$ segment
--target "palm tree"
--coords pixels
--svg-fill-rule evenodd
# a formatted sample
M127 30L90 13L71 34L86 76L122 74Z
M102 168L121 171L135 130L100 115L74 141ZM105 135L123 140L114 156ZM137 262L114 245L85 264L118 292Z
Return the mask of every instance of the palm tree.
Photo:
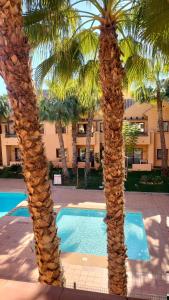
M99 68L100 80L102 92L101 105L103 113L104 125L104 140L105 144L104 159L104 169L105 197L107 208L107 216L108 260L108 264L109 292L119 295L126 295L127 291L127 281L125 261L126 259L126 248L124 242L124 179L123 156L123 145L122 128L124 108L124 103L122 91L122 84L124 73L121 61L121 52L118 43L118 32L123 33L122 26L126 20L129 21L127 15L131 14L133 7L137 1L133 0L105 0L101 1L95 0L85 1L81 1L90 4L98 12L92 13L90 8L83 11L79 9L74 1L70 1L70 8L76 6L76 11L80 17L86 19L79 26L73 34L71 41L76 40L80 46L80 50L86 51L86 45L95 50L94 58L99 60ZM54 70L50 57L45 71L46 75L51 69L53 72L53 80L58 73L58 66ZM78 51L79 47L71 47L73 55L68 56L74 58ZM52 11L52 15L55 16L55 8L53 4ZM100 31L99 38L97 34L94 34L94 30ZM42 19L36 22L37 25L42 23ZM53 22L52 33L56 27ZM78 68L74 68L72 72L76 72ZM89 28L83 28L88 24ZM63 64L65 68L66 59ZM72 73L69 68L69 74Z
M64 101L68 108L70 114L69 115L69 121L71 122L72 126L72 167L73 174L76 175L77 171L77 126L78 122L85 111L85 109L82 104L81 104L77 95L77 90L75 89L71 91L69 91L71 93L67 96L65 95L66 98L65 101ZM68 93L68 89L67 92ZM76 91L76 95L75 93Z
M91 142L92 134L93 122L95 113L99 108L99 103L101 95L100 86L98 82L99 82L99 67L98 60L94 59L94 60L89 59L79 70L79 85L80 89L79 94L79 99L86 109L87 120L86 137L86 145L85 164L85 168L84 177L85 187L87 187L88 183L88 176L90 171L91 153Z
M1 132L1 123L4 118L7 119L10 113L10 110L9 105L7 100L7 96L5 95L1 96L0 97L0 134ZM2 163L2 153L1 142L1 138L0 140L0 163Z
M168 172L168 158L166 146L164 127L163 112L162 104L166 97L163 84L165 80L160 80L160 77L165 77L169 75L169 67L167 63L166 59L162 53L153 49L149 44L149 51L147 55L147 44L134 39L130 36L127 41L123 40L122 43L123 47L127 43L126 47L128 48L127 54L125 58L125 63L126 79L127 83L133 91L135 98L141 102L147 102L155 99L157 105L158 121L162 153L162 165L161 167L163 176L166 176Z
M32 83L29 53L29 46L27 38L23 31L23 23L22 16L21 1L5 0L7 1L0 1L0 10L2 18L0 24L1 39L0 62L0 74L3 78L7 87L9 100L14 113L15 125L16 132L19 139L19 145L22 157L24 167L23 172L29 196L28 202L33 222L33 229L34 233L36 258L39 271L39 280L46 283L61 286L63 285L63 278L59 255L59 241L57 237L57 233L53 211L53 202L51 198L50 185L48 181L48 168L41 136L40 129L36 97Z
M60 108L64 111L59 113L61 117L62 113L63 113L63 121L66 123L72 123L72 148L73 152L72 165L73 174L75 175L77 171L77 148L76 144L77 134L77 124L83 114L85 113L86 109L82 102L80 97L81 93L82 92L79 92L78 80L73 78L70 78L66 80L62 80L62 76L58 76L56 80L54 81L49 82L49 88L51 92L51 94L56 96L62 103L62 105L60 102ZM42 68L42 66L38 66L37 70L39 70L39 72L40 78L44 79L42 75L46 63L45 60ZM81 91L83 91L83 87L82 86Z
M53 99L42 99L40 102L40 117L42 121L56 122L56 128L58 136L60 147L60 154L62 165L63 175L65 178L69 178L69 174L67 166L67 161L66 156L64 143L63 134L62 130L64 125L68 124L70 116L70 112L68 107L65 102L60 100L56 98L51 98Z
M86 138L86 145L85 162L85 177L84 175L85 186L87 189L88 183L88 177L90 170L91 154L91 142L92 132L94 116L94 110L92 107L88 113L87 120Z

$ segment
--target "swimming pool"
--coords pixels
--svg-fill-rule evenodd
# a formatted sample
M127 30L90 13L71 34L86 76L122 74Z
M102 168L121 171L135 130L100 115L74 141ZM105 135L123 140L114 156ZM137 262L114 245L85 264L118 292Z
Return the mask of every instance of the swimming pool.
M0 192L0 217L4 216L5 215L11 210L19 204L19 203L27 198L27 195L23 193L12 193Z
M58 235L61 239L61 252L72 252L86 254L91 254L99 256L107 256L106 225L103 221L106 213L104 210L93 210L73 208L62 208L58 214L56 220L58 228ZM134 260L139 260L146 261L150 260L150 258L146 234L144 226L142 214L138 212L134 213L127 212L125 220L125 240L128 250L127 249L128 258ZM21 216L22 215L28 216L29 214L27 209L19 208L11 215Z

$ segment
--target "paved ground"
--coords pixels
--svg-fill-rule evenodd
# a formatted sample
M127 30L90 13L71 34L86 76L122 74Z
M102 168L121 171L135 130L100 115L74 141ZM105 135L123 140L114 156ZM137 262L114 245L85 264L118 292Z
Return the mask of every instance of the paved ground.
M160 194L132 193L126 192L126 211L142 211L144 218L144 222L146 230L151 258L150 262L127 261L128 279L128 290L130 295L141 295L148 294L165 295L169 290L169 236L168 232L169 226L169 195ZM38 275L34 257L34 253L33 238L31 220L28 218L19 218L7 216L0 219L0 278L33 282L37 281ZM78 288L103 292L107 292L107 279L106 260L102 257L93 257L89 255L67 254L62 254L62 262L65 273L67 287L72 287L75 281ZM60 207L77 205L83 207L104 207L104 199L102 191L91 191L77 190L73 188L52 187L52 194L56 206ZM22 180L0 179L0 191L24 191L25 187Z
M49 286L37 283L20 282L14 281L6 281L2 280L2 283L0 280L0 299L11 300L80 300L117 300L126 300L126 298L118 296L108 295L99 293L96 293L74 289L63 288L59 288L51 286ZM128 300L135 300L132 298L128 298Z

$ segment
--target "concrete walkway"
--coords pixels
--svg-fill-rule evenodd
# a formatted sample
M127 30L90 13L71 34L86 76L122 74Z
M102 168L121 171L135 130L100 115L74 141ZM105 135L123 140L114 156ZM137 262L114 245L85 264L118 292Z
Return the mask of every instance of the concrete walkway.
M134 261L128 260L127 264L128 278L128 291L130 295L136 295L140 296L147 294L166 295L169 290L169 236L168 232L169 228L169 195L162 194L140 193L131 193L127 192L125 195L126 199L126 211L138 211L143 213L144 221L149 247L151 258L149 262ZM32 228L32 224L29 218L7 216L0 219L0 278L23 281L36 282L38 278L38 274L35 261ZM67 253L62 255L62 262L65 274L67 287L72 287L75 281L78 288L102 292L107 292L107 278L106 259L103 257L96 257L88 255L72 254ZM52 194L56 207L61 207L77 205L83 207L96 207L100 208L105 207L103 191L77 190L73 188L56 187L52 187ZM4 179L0 179L0 191L26 191L23 180Z

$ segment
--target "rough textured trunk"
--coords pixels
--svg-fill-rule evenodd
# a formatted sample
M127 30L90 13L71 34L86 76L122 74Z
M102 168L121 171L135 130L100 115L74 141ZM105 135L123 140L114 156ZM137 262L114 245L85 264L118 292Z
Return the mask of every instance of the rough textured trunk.
M88 175L90 171L90 154L91 142L92 132L92 128L94 116L94 111L91 110L88 114L88 120L86 134L86 147L85 164L85 187L87 187L88 183Z
M62 131L62 126L61 122L57 122L57 130L59 142L60 148L60 152L62 165L63 175L65 178L69 178L69 174L67 166L67 162L65 152L64 143Z
M106 26L102 25L100 35L100 47L99 51L100 67L100 78L103 94L101 103L103 112L104 126L104 175L105 191L104 189L107 209L107 215L105 220L107 224L108 260L108 278L109 292L113 294L122 295L127 295L127 281L125 261L126 259L126 248L124 242L124 169L123 146L122 128L124 108L124 104L122 92L122 85L123 71L120 59L120 51L118 47L117 40L116 29L114 23Z
M34 92L30 69L29 50L27 39L23 32L23 27L21 11L21 0L10 1L0 0L0 71L6 85L10 102L14 112L15 126L24 167L23 172L29 196L29 207L33 222L33 227L35 242L36 257L39 271L39 281L58 286L63 286L62 272L59 255L59 241L56 234L55 218L53 212L53 202L51 198L50 187L48 180L48 172L47 161L44 153L44 149L41 137L38 116L38 111L36 103L36 96Z
M160 135L160 139L162 152L162 163L161 167L162 171L162 175L164 176L168 175L168 155L166 147L165 135L164 130L163 123L163 119L162 102L160 92L159 88L157 91L157 103L158 121Z
M72 150L73 154L72 159L72 170L74 175L76 175L77 171L77 148L76 144L77 138L77 123L73 122L72 125Z

